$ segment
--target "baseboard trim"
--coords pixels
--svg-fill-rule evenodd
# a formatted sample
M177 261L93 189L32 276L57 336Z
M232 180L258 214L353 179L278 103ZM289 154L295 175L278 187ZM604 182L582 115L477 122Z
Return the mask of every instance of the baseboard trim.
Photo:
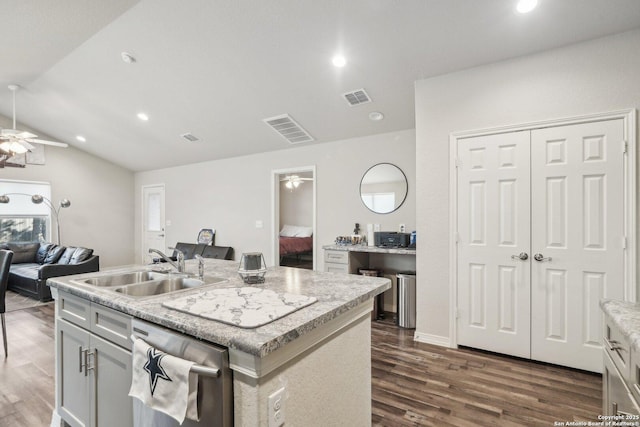
M418 332L416 331L414 335L414 340L420 342L439 346L452 348L452 343L448 337L440 336L429 334Z

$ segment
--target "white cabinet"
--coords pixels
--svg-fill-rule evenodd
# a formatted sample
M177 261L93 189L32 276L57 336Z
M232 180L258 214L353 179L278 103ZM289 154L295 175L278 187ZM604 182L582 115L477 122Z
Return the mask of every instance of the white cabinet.
M57 357L57 409L59 414L66 423L73 427L98 427L113 426L126 427L133 426L132 401L128 394L132 373L132 358L128 340L131 333L131 317L121 313L62 292L60 292L57 301L56 335Z
M628 422L634 422L639 420L640 409L638 403L638 353L630 344L629 341L608 316L605 321L604 342L603 396L603 415L623 416Z
M324 254L324 272L333 272L342 273L357 274L361 268L365 268L368 264L368 258L366 254L362 253L357 253L349 251L333 250L325 249Z

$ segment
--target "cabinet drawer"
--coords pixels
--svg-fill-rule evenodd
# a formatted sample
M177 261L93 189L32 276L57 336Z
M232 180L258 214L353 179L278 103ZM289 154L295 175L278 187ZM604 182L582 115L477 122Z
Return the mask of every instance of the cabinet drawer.
M630 345L628 339L624 336L616 325L608 317L605 324L604 346L605 351L610 357L616 367L622 376L624 381L632 378L630 364Z
M59 294L56 305L57 309L57 313L59 317L86 329L90 329L90 302L81 298L69 294L65 292L59 292Z
M106 339L124 348L131 349L131 343L130 339L131 333L131 316L97 304L92 304L91 309L91 326L90 328L93 333Z
M325 260L324 258L325 263L345 264L348 265L349 261L349 251L339 251L325 250Z
M343 264L325 263L325 272L344 273L349 273L349 267L347 264Z

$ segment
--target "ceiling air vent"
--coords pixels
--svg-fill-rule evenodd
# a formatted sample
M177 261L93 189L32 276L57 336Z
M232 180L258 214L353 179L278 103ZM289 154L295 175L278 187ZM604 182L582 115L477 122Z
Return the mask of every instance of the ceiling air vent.
M371 102L371 99L364 89L359 89L354 91L343 94L350 106L354 106L362 104Z
M281 115L265 119L263 121L289 142L292 144L314 141L314 138L304 129L287 114Z
M180 136L190 142L194 142L199 141L199 138L198 138L194 135L190 133L185 133Z

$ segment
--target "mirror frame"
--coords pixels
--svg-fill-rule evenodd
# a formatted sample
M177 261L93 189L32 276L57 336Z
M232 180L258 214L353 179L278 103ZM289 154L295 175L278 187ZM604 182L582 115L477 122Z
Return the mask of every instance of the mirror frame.
M364 206L370 211L376 214L384 215L392 213L396 211L403 205L407 198L409 189L408 180L405 173L401 168L394 164L386 162L382 162L373 165L366 170L362 177L360 181L359 188L359 193L360 199ZM388 212L378 212L370 208L364 201L362 197L362 187L365 176L374 168L381 165L389 165L394 167L401 173L405 183L405 191L404 195L402 199L396 207L392 210Z

